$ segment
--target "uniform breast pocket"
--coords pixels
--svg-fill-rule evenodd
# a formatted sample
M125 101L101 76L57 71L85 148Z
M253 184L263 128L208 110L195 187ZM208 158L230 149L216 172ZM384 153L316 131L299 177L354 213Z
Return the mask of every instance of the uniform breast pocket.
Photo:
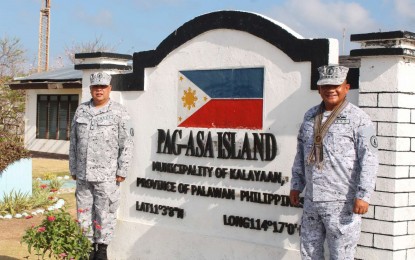
M87 136L89 121L88 119L81 117L76 119L77 127L78 138L81 138Z
M104 121L99 121L97 124L97 128L98 134L108 140L118 136L118 122L115 120L102 120Z

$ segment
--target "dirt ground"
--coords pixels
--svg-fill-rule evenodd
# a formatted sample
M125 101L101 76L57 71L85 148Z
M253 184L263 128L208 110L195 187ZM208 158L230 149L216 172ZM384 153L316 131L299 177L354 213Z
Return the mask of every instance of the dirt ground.
M30 255L28 252L26 244L22 245L20 244L20 240L26 229L34 225L40 224L44 217L42 215L36 216L30 219L15 219L15 218L8 220L0 219L0 260L25 259L42 259L34 254ZM38 174L49 173L56 173L59 175L63 172L68 172L68 160L63 160L41 159L37 158L32 160L33 166L33 171ZM63 199L66 201L65 206L69 213L75 218L76 214L76 209L74 191L69 193L63 193L58 195L58 197Z
M69 164L68 160L47 159L39 158L32 158L32 170L33 168L32 177L35 178L43 178L44 173L45 174L52 173L59 176L65 175L69 175Z

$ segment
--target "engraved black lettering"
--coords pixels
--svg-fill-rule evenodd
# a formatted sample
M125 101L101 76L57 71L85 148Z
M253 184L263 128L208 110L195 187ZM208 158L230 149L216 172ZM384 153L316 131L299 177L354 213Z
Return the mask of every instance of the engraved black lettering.
M193 134L191 130L190 132L187 145L186 154L184 155L189 156L194 156L196 155L195 150L193 136Z

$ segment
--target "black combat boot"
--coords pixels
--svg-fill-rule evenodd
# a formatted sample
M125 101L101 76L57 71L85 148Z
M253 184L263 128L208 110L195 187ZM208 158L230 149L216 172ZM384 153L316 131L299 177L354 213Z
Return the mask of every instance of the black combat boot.
M89 260L93 260L95 259L95 255L97 250L96 251L97 245L98 244L94 243L92 245L92 251L91 251L89 256Z
M107 249L108 245L104 244L98 244L98 248L95 254L95 256L94 260L108 260L107 255Z

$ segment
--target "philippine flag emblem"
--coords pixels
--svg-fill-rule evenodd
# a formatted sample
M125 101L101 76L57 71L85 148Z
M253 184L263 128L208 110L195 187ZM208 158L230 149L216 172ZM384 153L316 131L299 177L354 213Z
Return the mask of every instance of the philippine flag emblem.
M201 70L183 71L179 71L178 97L178 127L217 128L254 129L262 129L263 119L263 92L264 68L245 68L240 69Z

